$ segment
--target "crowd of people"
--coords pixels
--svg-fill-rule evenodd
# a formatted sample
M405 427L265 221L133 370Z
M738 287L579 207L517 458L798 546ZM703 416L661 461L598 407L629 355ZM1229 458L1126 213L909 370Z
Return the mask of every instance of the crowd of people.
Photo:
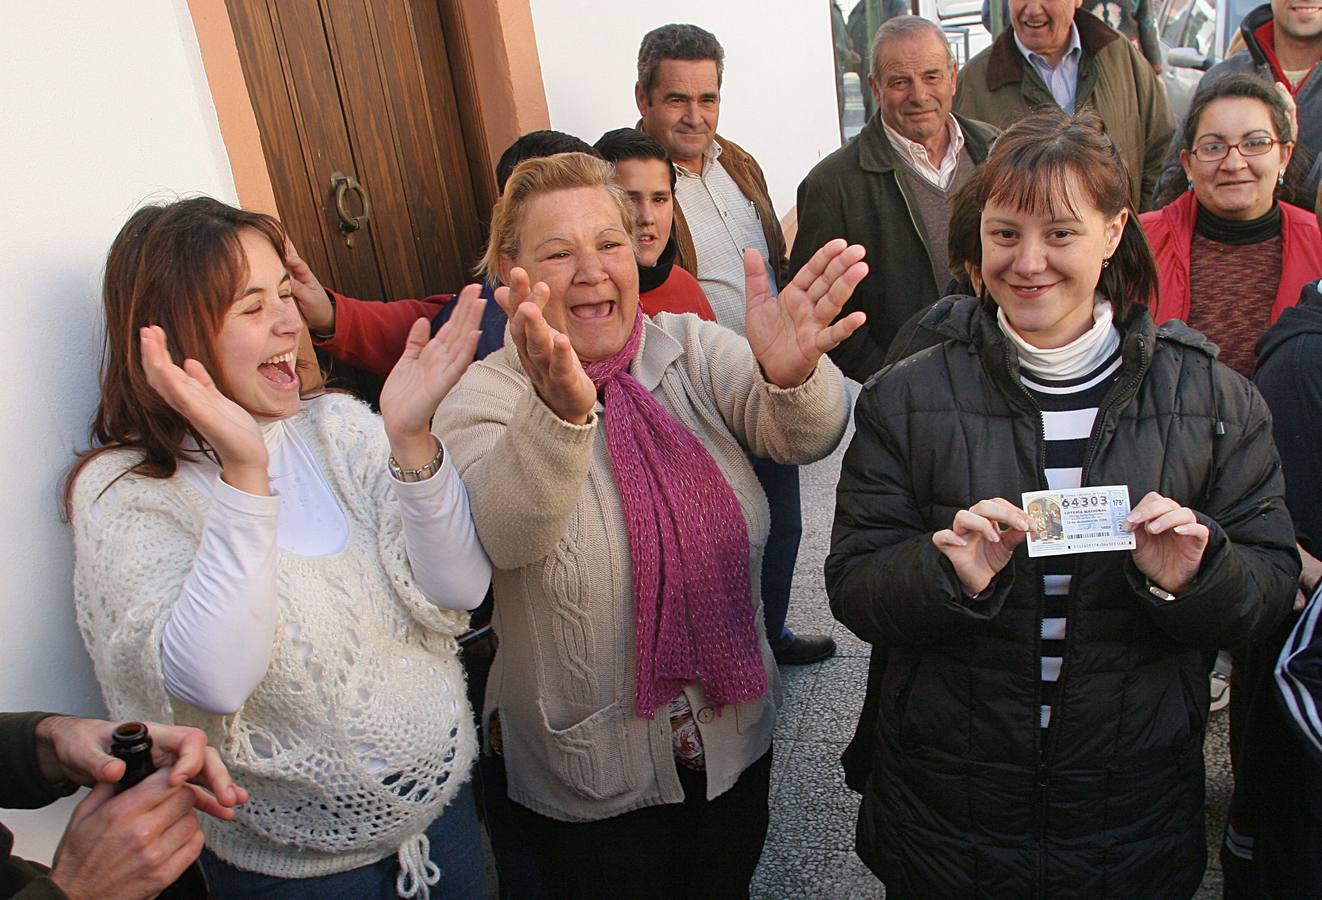
M525 134L504 153L479 282L450 294L380 303L325 288L274 218L199 197L139 209L112 242L104 275L105 351L91 447L71 465L64 502L74 538L76 618L112 717L147 722L160 772L116 794L124 765L106 754L113 723L40 713L0 715L0 802L31 808L90 785L49 868L12 857L12 835L0 828L0 894L29 897L152 897L198 862L210 897L747 897L766 840L781 666L813 664L834 654L833 640L785 627L801 530L798 467L829 456L848 431L850 379L860 382L824 578L833 615L873 648L862 714L842 764L861 801L855 849L893 897L1192 897L1207 867L1203 746L1214 690L1229 690L1235 788L1221 852L1227 898L1313 897L1322 893L1322 480L1322 245L1311 140L1322 121L1312 90L1322 49L1322 9L1275 0L1244 20L1245 51L1205 77L1183 122L1173 121L1149 53L1072 0L1009 0L1007 28L960 72L939 25L897 14L875 31L865 63L875 112L861 133L816 165L799 186L797 232L787 241L756 158L718 131L725 54L715 36L694 25L663 25L642 38L635 95L640 120L588 142L553 130ZM385 378L375 406L331 386L298 350L305 330L321 353ZM1101 533L1073 532L1061 508L1088 489L1114 499ZM1160 190L1176 158L1188 190ZM488 885L484 828L499 883Z

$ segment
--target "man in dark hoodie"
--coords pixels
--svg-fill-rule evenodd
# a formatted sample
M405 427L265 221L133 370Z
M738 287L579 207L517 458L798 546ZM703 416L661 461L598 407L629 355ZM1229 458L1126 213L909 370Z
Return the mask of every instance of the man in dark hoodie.
M1315 282L1304 287L1298 306L1287 309L1258 342L1255 380L1273 415L1273 431L1285 478L1285 501L1295 526L1303 568L1300 578L1300 615L1291 615L1272 639L1250 648L1240 674L1249 696L1233 797L1221 852L1226 899L1322 897L1322 720L1316 712L1322 704L1322 591L1318 591L1322 573L1322 469L1316 461L1322 446L1322 293Z
M1317 64L1322 58L1322 6L1297 0L1272 0L1248 12L1239 27L1246 49L1218 63L1205 74L1200 84L1227 72L1256 73L1265 80L1282 85L1294 99L1297 111L1297 145L1308 152L1297 155L1287 170L1285 187L1291 195L1281 194L1279 198L1307 209L1314 209L1322 173L1322 163L1315 156L1322 151L1322 75ZM1154 194L1153 209L1163 206L1184 191L1185 176L1178 159L1183 124L1177 128Z

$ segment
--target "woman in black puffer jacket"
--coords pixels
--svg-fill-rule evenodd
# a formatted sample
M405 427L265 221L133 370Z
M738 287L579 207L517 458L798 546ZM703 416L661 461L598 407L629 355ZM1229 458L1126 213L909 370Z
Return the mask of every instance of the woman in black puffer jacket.
M920 326L942 342L885 369L866 385L855 409L857 432L844 461L826 577L833 613L855 633L886 652L872 726L871 762L857 832L857 851L896 898L971 897L1187 898L1197 889L1205 866L1203 736L1207 712L1209 653L1265 635L1289 609L1299 567L1266 407L1249 382L1214 361L1215 348L1180 322L1156 328L1143 305L1156 283L1152 258L1127 198L1127 176L1112 142L1087 112L1071 119L1056 110L1027 117L1002 136L979 175L979 267L972 273L985 298L948 298L934 306ZM1024 542L1033 523L1020 507L1021 492L1082 486L1127 485L1136 549L1029 558Z

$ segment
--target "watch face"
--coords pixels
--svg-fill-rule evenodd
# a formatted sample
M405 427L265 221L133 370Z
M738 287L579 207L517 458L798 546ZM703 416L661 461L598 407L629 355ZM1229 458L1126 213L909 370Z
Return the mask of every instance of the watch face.
M1176 599L1175 595L1169 592L1157 585L1149 581L1148 584L1148 589L1150 593L1159 598L1168 602Z

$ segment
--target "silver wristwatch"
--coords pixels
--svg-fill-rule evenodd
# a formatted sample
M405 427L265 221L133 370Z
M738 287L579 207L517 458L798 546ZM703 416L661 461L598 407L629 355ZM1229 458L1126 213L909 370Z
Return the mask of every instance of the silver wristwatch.
M1176 595L1166 590L1153 582L1149 579L1145 579L1148 592L1154 596L1164 601L1170 602L1176 600Z
M399 466L392 454L388 461L388 468L392 476L397 480L403 482L419 482L429 479L438 472L444 460L444 450L440 441L436 438L437 451L434 457L426 464L420 468L404 469Z

